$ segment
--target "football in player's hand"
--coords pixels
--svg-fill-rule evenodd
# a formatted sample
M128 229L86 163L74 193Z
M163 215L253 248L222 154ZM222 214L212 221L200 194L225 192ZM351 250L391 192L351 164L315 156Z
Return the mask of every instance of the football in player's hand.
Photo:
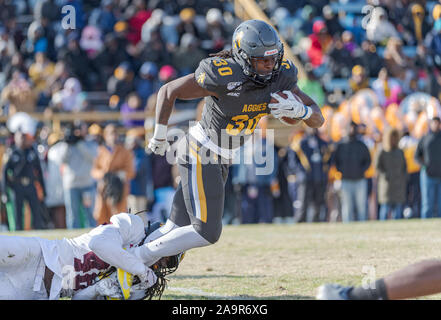
M299 121L299 119L297 119L286 117L281 117L282 120L291 125L297 124ZM280 95L282 98L287 99L288 97L286 94L281 91L279 91L278 90L277 95ZM272 97L270 101L271 104L280 102L273 97ZM293 93L293 95L297 100L301 101L301 100L298 96Z

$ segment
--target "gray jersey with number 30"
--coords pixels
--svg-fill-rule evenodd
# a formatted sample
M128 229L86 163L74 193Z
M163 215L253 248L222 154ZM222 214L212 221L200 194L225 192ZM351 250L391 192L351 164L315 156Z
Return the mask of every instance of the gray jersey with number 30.
M278 75L271 83L265 86L259 86L245 76L239 64L232 58L209 57L201 61L199 66L195 72L195 79L200 86L212 92L216 93L218 97L210 96L205 98L205 103L200 124L209 138L220 147L230 149L242 145L253 132L262 117L270 113L268 106L271 99L270 93L286 90L290 90L297 84L297 69L291 61L284 60Z

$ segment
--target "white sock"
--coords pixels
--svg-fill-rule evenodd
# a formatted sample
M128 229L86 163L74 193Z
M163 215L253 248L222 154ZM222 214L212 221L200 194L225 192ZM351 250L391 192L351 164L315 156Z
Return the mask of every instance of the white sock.
M176 228L178 228L178 225L174 224L171 220L167 220L165 224L156 230L151 233L144 241L144 243L147 243L156 239L166 234Z
M211 244L198 233L191 224L186 226L176 228L164 235L137 248L135 254L140 257L147 266L150 266L163 257L172 256L190 249L198 247L207 246Z

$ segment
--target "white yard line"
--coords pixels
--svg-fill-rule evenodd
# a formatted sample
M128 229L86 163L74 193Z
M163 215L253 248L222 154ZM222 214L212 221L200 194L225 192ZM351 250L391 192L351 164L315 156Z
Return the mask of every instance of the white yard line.
M172 287L167 287L166 290L178 292L186 294L196 295L205 297L221 299L227 299L231 300L232 299L237 300L241 300L244 298L229 296L223 296L216 293L214 293L206 292L200 289L196 288L192 288Z

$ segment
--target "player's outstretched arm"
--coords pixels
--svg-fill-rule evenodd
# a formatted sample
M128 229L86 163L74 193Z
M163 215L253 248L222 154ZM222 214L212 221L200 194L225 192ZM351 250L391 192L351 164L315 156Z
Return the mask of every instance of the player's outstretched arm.
M155 128L153 137L150 141L148 147L154 154L165 155L166 150L169 150L169 145L167 141L167 125L176 99L189 100L210 96L215 96L217 95L199 86L194 77L194 73L193 73L170 82L162 86L159 91L157 97L155 121L156 120Z
M205 89L198 85L195 79L194 73L192 73L163 85L160 89L157 96L156 111L156 124L167 125L170 116L176 99L187 100L197 99L208 96L216 96L216 94Z
M441 292L441 261L436 259L426 260L407 266L384 277L376 280L372 285L355 287L347 287L335 284L326 284L321 286L318 290L317 299L322 300L389 300L408 299L435 294Z
M441 292L441 261L434 259L432 260L425 260L408 266L385 277L384 280L387 290L388 298L392 300L413 298L435 294Z
M300 90L300 89L297 85L290 91L295 94L301 99L305 106L311 107L312 111L311 115L308 119L304 120L303 120L305 124L312 128L318 128L322 126L324 122L324 118L319 107L314 101L314 100L307 95L307 94Z

